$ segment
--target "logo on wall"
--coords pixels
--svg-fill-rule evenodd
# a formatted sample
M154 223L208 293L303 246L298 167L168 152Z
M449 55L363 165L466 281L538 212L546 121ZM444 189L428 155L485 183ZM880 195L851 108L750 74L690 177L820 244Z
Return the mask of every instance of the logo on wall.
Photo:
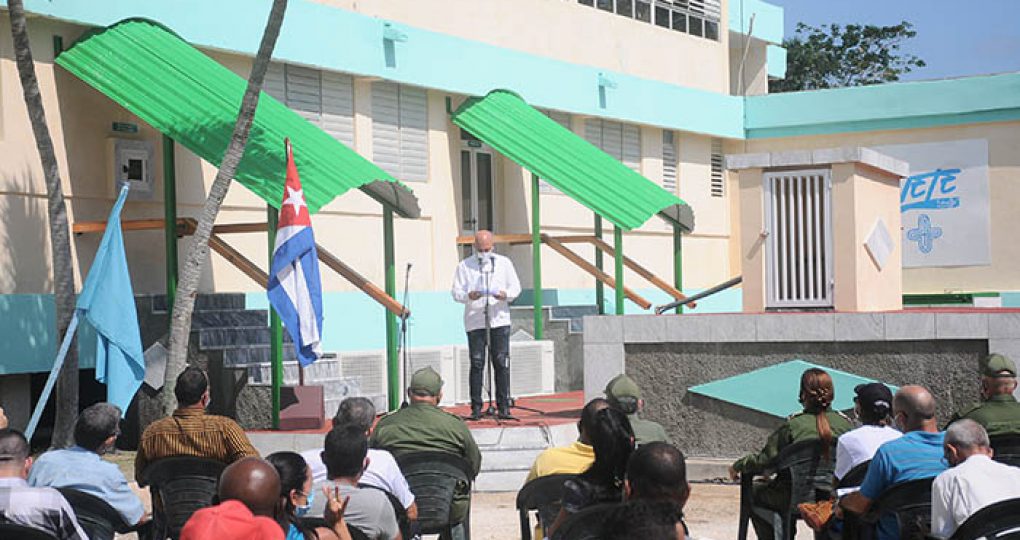
M987 141L982 139L932 143L894 145L875 147L878 151L909 163L910 176L902 181L900 198L903 229L903 267L972 266L990 264L988 157Z

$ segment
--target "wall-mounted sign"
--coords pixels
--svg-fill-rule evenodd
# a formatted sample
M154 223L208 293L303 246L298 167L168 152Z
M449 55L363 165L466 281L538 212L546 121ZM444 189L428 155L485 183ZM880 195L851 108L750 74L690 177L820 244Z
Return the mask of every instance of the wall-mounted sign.
M137 134L139 130L137 124L126 122L112 122L112 130L115 132L122 133Z
M988 168L988 144L984 139L882 146L875 150L909 163L910 176L902 180L900 196L902 227L903 263L904 268L990 265L990 218Z

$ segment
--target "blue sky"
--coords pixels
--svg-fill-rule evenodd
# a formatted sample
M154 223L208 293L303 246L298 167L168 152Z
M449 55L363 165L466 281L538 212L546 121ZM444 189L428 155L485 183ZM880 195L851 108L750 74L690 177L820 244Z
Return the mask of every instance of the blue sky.
M921 57L928 65L904 76L903 80L931 79L1016 71L1020 71L1020 0L765 0L784 9L786 37L794 35L797 22L815 25L831 23L854 23L888 25L905 20L913 24L919 34L903 46L903 50Z

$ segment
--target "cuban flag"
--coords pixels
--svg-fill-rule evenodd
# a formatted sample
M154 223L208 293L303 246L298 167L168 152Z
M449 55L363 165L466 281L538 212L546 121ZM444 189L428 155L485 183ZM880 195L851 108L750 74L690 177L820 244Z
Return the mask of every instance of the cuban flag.
M289 141L285 141L287 152L287 167L285 187L278 223L267 293L269 301L280 317L291 337L301 366L307 366L321 356L322 314L321 284L318 266L317 252L308 209Z

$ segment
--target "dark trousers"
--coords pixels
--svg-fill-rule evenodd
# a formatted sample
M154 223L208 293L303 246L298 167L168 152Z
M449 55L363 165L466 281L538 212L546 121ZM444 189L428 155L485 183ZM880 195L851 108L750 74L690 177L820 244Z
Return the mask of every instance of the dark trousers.
M509 346L510 326L502 326L490 329L490 339L489 356L494 375L496 391L495 397L499 411L509 411ZM469 375L470 393L472 408L477 409L481 408L483 403L482 393L486 330L483 328L467 332L470 358L471 363Z

